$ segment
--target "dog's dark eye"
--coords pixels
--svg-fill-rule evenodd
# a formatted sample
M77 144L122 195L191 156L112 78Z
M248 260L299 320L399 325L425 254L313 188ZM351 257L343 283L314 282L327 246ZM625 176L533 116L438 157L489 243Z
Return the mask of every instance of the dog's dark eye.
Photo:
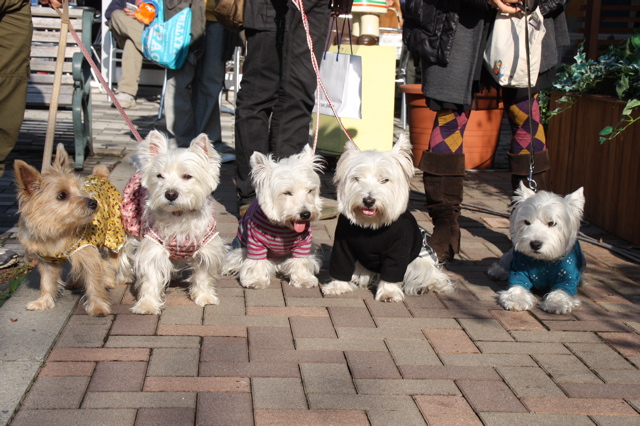
M382 184L385 184L389 182L389 179L384 178L380 180L381 185Z
M292 196L292 192L288 191L287 191L283 193L284 195L288 196Z
M354 180L357 182L359 182L360 179L358 177L354 177Z
M189 180L192 179L192 176L187 174L186 174L181 177L185 180Z
M532 224L527 220L524 221L525 225L527 225L528 226Z
M308 194L310 194L314 192L313 188L312 190L311 188L308 192Z
M62 201L66 199L67 197L67 193L63 191L59 193L56 198L60 201Z
M556 222L552 221L551 220L548 224L548 227L554 227L556 226Z
M164 179L164 176L162 174L158 174L157 177L159 179Z

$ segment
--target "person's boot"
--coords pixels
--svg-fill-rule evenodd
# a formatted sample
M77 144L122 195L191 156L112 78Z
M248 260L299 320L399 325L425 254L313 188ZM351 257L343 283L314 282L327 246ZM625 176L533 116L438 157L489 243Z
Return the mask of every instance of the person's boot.
M434 249L438 257L439 262L446 262L452 260L455 254L459 252L460 246L460 228L458 223L463 195L465 160L464 154L444 153L435 153L428 151L424 151L419 167L423 172L423 179L427 204L427 210L434 224L434 230L427 243Z
M520 181L524 181L525 185L529 188L528 181L530 166L530 154L516 154L508 153L509 169L511 173L511 178L512 190L515 191L519 186ZM536 190L550 190L550 181L549 176L551 167L548 150L545 150L534 153L534 162L533 179L536 183Z

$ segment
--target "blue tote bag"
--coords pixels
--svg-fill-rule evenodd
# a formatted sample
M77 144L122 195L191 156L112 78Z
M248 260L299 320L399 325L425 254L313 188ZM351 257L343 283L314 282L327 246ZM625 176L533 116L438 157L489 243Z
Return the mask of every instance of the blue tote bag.
M183 65L187 57L191 40L191 32L192 12L190 7L183 9L166 22L164 16L164 7L163 0L157 1L156 17L143 31L142 39L143 49L143 54L146 58L163 67L171 69L180 69Z

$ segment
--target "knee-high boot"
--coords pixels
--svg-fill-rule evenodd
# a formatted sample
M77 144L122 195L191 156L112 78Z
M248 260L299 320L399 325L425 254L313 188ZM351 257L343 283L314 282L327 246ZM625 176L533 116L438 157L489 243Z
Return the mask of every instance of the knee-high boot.
M427 210L434 224L434 232L428 240L429 245L436 251L439 262L445 262L451 260L460 248L460 228L458 223L463 195L465 160L464 154L446 153L436 153L424 151L419 167L422 171L427 203Z
M520 181L524 180L526 185L529 174L530 154L516 154L508 153L508 159L511 176L512 190L514 191L518 188ZM545 150L534 153L534 162L533 179L537 185L537 190L550 190L549 174L551 168L548 150Z

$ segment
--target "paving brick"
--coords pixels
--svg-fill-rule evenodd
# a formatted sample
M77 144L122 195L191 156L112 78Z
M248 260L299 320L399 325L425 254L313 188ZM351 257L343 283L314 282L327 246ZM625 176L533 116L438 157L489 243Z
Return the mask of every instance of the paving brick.
M303 350L281 350L259 349L252 349L250 352L250 358L252 362L277 362L300 363L347 363L342 351Z
M134 392L141 391L147 367L147 362L118 362L108 361L106 362L98 362L90 383L88 389L89 392L111 392L115 391L122 392Z
M243 316L207 316L205 312L204 325L215 326L238 327L290 327L289 319L285 317Z
M172 407L183 408L195 408L196 404L196 393L190 392L87 392L82 404L82 408L168 408Z
M412 315L416 318L448 318L459 319L463 318L478 319L494 319L489 310L469 309L444 309L416 308L410 308Z
M378 317L373 320L379 328L387 328L428 329L436 328L441 329L459 329L461 328L457 321L453 319L443 318L392 318Z
M368 426L369 422L364 411L358 410L275 410L255 409L255 426L291 425L296 424L310 426L340 425L347 426Z
M580 332L558 331L511 331L510 333L517 341L526 342L549 342L568 343L572 342L589 343L601 343L601 341L597 335L592 332Z
M593 415L589 417L598 425L605 426L635 426L638 422L638 418L629 416L601 416Z
M546 354L572 354L561 343L527 342L488 342L477 342L477 345L483 353L488 354L492 353L531 354L543 353Z
M595 372L607 383L621 383L636 384L640 384L640 370L617 370L599 369Z
M525 406L533 413L570 414L593 415L626 416L638 416L634 409L621 399L567 398L560 397L556 398L548 397L526 397L522 399Z
M526 409L505 383L496 381L479 381L459 380L456 383L475 412L527 412Z
M79 408L89 381L89 377L39 377L31 388L22 405L26 409L66 409ZM63 388L64 392L60 392Z
M603 399L607 398L632 399L640 399L640 384L622 384L608 383L604 384L590 383L559 383L559 385L566 393L570 398L599 398Z
M135 426L169 426L193 424L195 423L195 409L191 408L142 408L138 410Z
M342 327L336 329L339 338L346 339L402 339L425 340L424 336L420 329L402 328L374 328Z
M204 308L196 305L192 304L184 306L168 306L164 309L160 318L160 324L167 325L201 325L203 320Z
M304 390L300 378L251 378L251 387L253 398L253 405L255 409L307 409L307 404Z
M625 298L615 291L605 286L597 285L587 285L580 287L580 293L584 294L591 299L597 302L613 303L618 304L631 304L632 302Z
M397 365L436 365L440 366L442 363L427 340L388 339L386 342L388 349Z
M154 315L119 314L118 313L110 331L110 335L154 335L158 324L158 316Z
M404 379L400 380L396 379L354 379L359 394L417 395L461 395L453 380L420 380Z
M630 363L608 346L604 344L576 343L566 343L567 347L575 354L589 367L593 369L603 368L614 369L626 369L633 370L634 368Z
M328 311L335 327L367 327L372 328L376 326L367 308L330 307Z
M352 307L361 308L366 306L363 299L355 295L351 298L349 294L332 297L314 298L287 297L287 306L302 307Z
M194 348L200 346L200 338L195 336L110 336L105 344L105 348L160 348L164 347L173 348Z
M270 316L293 317L328 317L329 315L327 308L323 307L271 307L249 306L246 309L247 316Z
M250 348L263 349L294 349L293 341L290 328L272 327L248 327L248 339Z
M539 414L529 413L478 413L485 424L495 426L510 426L518 424L528 425L545 426L569 425L576 426L593 426L594 424L587 416L573 415Z
M269 288L245 292L245 302L247 307L255 306L266 307L284 307L285 305L283 293L280 288Z
M246 338L226 337L205 337L202 342L200 362L207 362L211 361L222 362L226 361L230 362L244 362L249 361L248 354L248 344Z
M502 326L497 320L485 319L459 319L460 323L472 340L476 341L511 341L515 340L511 336Z
M482 424L465 399L460 396L427 396L417 395L415 400L423 415L429 424L435 425L452 426L473 426Z
M206 377L208 376L217 377L300 377L300 372L297 364L289 363L274 363L252 362L202 362L200 366L199 376Z
M503 308L496 301L484 300L479 300L469 292L467 291L466 296L459 288L456 292L452 293L440 294L439 296L447 308L461 310L477 310L481 309L492 310L498 310Z
M345 353L351 374L354 379L361 378L365 379L369 378L376 379L389 379L402 378L391 356L388 352L380 352L346 351Z
M200 358L200 351L196 348L186 348L182 349L168 348L156 348L153 351L147 372L147 376L197 376Z
M367 411L367 415L370 421L371 426L403 425L408 425L417 426L426 425L426 422L416 406L415 410L391 411L379 411L373 410Z
M387 348L382 340L362 339L358 340L352 339L330 339L308 338L298 338L296 341L296 348L299 350L328 350L351 351L387 351Z
M404 379L422 379L445 380L457 380L461 379L470 380L502 380L493 367L485 366L431 366L427 367L420 365L399 365L398 367Z
M319 287L309 288L311 289L303 288L298 288L294 287L287 283L284 283L287 285L282 285L282 292L287 300L290 298L322 298L323 295ZM315 229L313 236L315 242L320 234Z
M417 297L405 297L404 303L410 310L417 309L444 309L445 307L438 297L436 293L427 293Z
M161 325L158 326L157 335L174 336L190 336L213 337L247 337L247 332L246 327L236 326L223 326L201 325Z
M560 355L534 354L533 356L535 359L553 379L556 382L594 383L603 383L579 358L573 355Z
M423 332L437 353L479 353L479 351L475 345L468 336L464 330L436 329L425 329Z
M61 334L56 343L56 348L95 348L102 347L105 340L113 319L113 316L99 317L91 317L84 315L73 315L63 329Z
M518 397L529 396L555 396L560 397L565 396L564 392L552 381L544 370L539 367L497 367L498 371L512 390Z
M503 310L492 310L491 313L502 325L506 330L511 331L517 330L520 331L546 331L545 327L528 311L524 311L520 312Z
M210 323L213 319L213 317L244 316L246 311L245 302L244 297L228 297L221 301L220 305L209 305L204 308L204 320L203 324L210 325Z
M333 325L328 315L327 317L294 317L290 318L291 326L291 331L294 338L328 338L333 339L337 338Z
M349 369L346 364L329 364L301 363L300 367L304 388L306 394L315 393L334 393L355 394L356 392Z
M43 410L20 410L12 421L11 425L22 426L44 425L51 426L85 425L88 426L111 426L132 425L136 418L136 409L109 409L65 409Z
M640 356L640 335L633 333L598 333L607 343L613 347L624 356Z
M365 303L369 310L373 318L379 317L406 318L411 318L412 316L406 306L402 303L386 303L373 300L365 300Z
M311 409L326 409L330 410L335 409L340 410L344 409L351 410L397 410L402 411L415 409L415 404L410 396L400 395L356 395L334 394L309 394L307 397Z
M234 377L149 377L145 380L144 387L144 392L239 392L250 392L250 383L248 378Z
M91 376L95 367L95 362L47 362L45 366L39 371L39 376Z
M552 331L582 331L605 332L621 332L625 333L630 331L627 327L619 323L607 321L544 321L544 324Z
M530 356L523 354L450 354L444 353L439 355L445 365L474 366L535 366L536 364Z

